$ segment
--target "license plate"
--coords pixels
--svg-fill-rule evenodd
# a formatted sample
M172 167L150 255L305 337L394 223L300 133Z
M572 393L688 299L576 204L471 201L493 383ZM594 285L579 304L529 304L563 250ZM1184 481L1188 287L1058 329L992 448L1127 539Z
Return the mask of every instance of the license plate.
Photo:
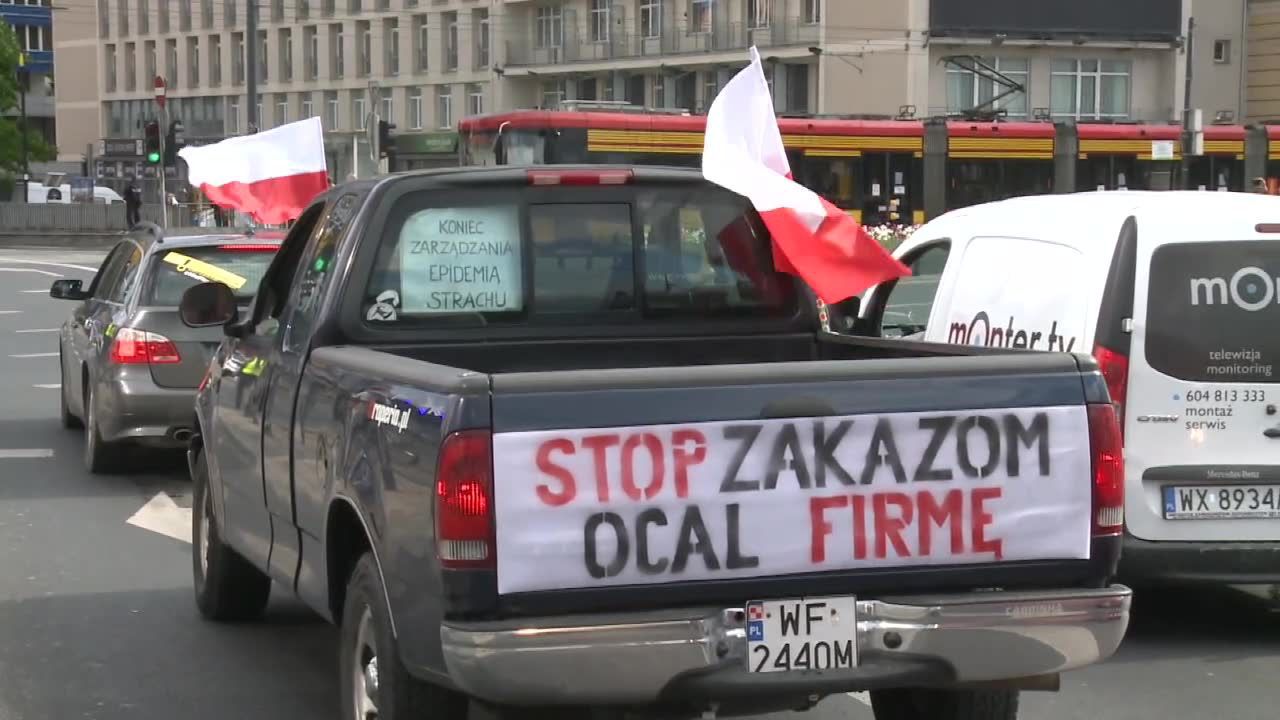
M748 671L758 673L813 670L851 669L857 666L856 601L854 597L823 597L785 600L754 601L747 604Z
M1166 486L1162 487L1164 516L1168 520L1201 519L1271 519L1280 518L1280 486L1270 485L1208 485L1204 486Z

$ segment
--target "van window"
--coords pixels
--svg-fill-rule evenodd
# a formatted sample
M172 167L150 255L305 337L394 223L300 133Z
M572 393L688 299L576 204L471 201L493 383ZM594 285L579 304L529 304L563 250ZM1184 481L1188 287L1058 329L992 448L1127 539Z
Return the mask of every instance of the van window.
M925 248L908 263L911 275L898 280L890 291L885 303L885 308L881 322L880 337L901 337L924 332L929 318L950 249L950 242L941 242Z
M1280 340L1276 331L1280 324L1280 290L1276 284L1280 273L1280 241L1268 240L1166 244L1156 250L1152 256L1146 309L1145 356L1148 364L1155 370L1183 380L1228 383L1268 382L1273 376L1273 365L1280 357Z
M968 242L955 272L958 278L945 315L938 324L927 331L926 340L956 344L1066 352L1088 352L1087 337L1088 299L1082 289L1083 257L1077 249L1050 242L1024 238L978 237Z

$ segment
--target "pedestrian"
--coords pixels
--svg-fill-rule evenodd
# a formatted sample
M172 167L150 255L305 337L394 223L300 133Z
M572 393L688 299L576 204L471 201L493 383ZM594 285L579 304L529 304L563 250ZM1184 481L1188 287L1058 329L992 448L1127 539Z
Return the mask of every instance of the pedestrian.
M129 185L125 188L124 198L126 206L126 212L127 228L131 229L141 221L141 211L142 199L141 192L135 180L130 180Z
M1264 177L1256 177L1253 182L1253 193L1269 194L1269 190L1268 183Z

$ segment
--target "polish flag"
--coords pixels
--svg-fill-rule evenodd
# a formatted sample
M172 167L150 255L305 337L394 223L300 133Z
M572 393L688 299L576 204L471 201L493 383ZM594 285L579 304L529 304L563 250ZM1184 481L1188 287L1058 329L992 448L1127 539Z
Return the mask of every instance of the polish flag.
M254 134L231 138L211 145L183 148L178 154L188 163L188 179L215 205L245 213L264 224L280 224L296 219L314 198L329 187L321 120L317 116Z
M750 200L772 234L774 263L778 270L801 277L825 303L832 304L850 298L879 283L909 275L909 269L897 261L851 217L825 199L793 180L774 112L772 98L756 47L750 49L751 64L729 81L714 100L707 116L702 167L706 179Z

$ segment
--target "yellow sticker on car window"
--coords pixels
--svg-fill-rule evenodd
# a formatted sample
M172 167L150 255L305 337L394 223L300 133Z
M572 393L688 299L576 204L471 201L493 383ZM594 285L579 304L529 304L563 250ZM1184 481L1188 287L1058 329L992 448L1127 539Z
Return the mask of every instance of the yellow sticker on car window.
M163 257L164 262L174 265L179 272L200 280L223 283L234 290L239 290L247 282L246 278L201 260L176 252L169 252Z

